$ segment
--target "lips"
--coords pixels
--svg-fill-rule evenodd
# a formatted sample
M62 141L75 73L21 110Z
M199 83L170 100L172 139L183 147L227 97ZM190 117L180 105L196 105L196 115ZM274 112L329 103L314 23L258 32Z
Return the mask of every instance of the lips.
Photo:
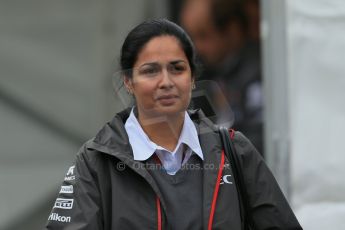
M171 99L176 98L179 96L172 94L168 94L170 95L162 95L157 97L157 100Z
M159 101L162 105L167 106L174 104L176 100L178 97L178 96L173 94L170 94L166 95L161 95L157 97L157 101Z

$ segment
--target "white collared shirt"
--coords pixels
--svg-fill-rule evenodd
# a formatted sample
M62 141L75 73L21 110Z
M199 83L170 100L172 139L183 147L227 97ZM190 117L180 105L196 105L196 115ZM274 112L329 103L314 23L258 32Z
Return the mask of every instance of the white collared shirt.
M203 161L203 155L199 141L196 128L194 124L186 111L182 130L176 147L173 152L171 152L160 146L151 141L142 128L134 114L133 108L130 115L125 124L125 128L129 138L129 141L133 150L134 160L144 161L151 157L155 152L160 160L164 168L168 174L173 175L186 163L193 153L197 154ZM184 152L184 158L182 157Z

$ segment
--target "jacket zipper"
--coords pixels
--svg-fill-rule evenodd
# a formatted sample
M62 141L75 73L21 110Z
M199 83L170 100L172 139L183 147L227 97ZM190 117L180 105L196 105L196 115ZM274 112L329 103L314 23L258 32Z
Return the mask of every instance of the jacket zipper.
M221 156L221 160L218 173L217 179L214 191L212 202L211 210L209 218L208 226L208 230L212 230L212 227L215 210L218 193L221 179L222 174L224 166L224 151L223 149Z

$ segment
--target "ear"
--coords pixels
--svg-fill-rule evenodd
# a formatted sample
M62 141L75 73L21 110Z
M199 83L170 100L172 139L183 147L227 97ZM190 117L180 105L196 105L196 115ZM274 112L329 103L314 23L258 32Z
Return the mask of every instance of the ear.
M191 83L192 87L192 90L194 90L196 86L195 85L195 77L196 76L192 75Z
M133 94L133 85L132 81L129 77L125 76L124 75L123 82L124 80L124 84L128 93Z

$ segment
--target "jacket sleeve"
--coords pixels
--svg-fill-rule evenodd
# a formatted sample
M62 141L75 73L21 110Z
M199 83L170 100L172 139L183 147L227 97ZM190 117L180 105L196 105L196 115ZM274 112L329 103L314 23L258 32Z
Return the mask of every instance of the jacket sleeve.
M65 175L63 183L59 189L59 193L48 219L46 229L57 230L101 230L102 228L100 201L100 197L95 174L92 170L92 166L96 163L94 158L90 158L85 152L85 147L82 147L76 157L75 164L70 167Z
M250 207L251 209L252 219L256 230L266 230L270 229L289 230L298 230L302 228L289 205L277 182L261 156L252 144L244 135L239 132L235 132L234 144L236 151L240 156L241 166Z

